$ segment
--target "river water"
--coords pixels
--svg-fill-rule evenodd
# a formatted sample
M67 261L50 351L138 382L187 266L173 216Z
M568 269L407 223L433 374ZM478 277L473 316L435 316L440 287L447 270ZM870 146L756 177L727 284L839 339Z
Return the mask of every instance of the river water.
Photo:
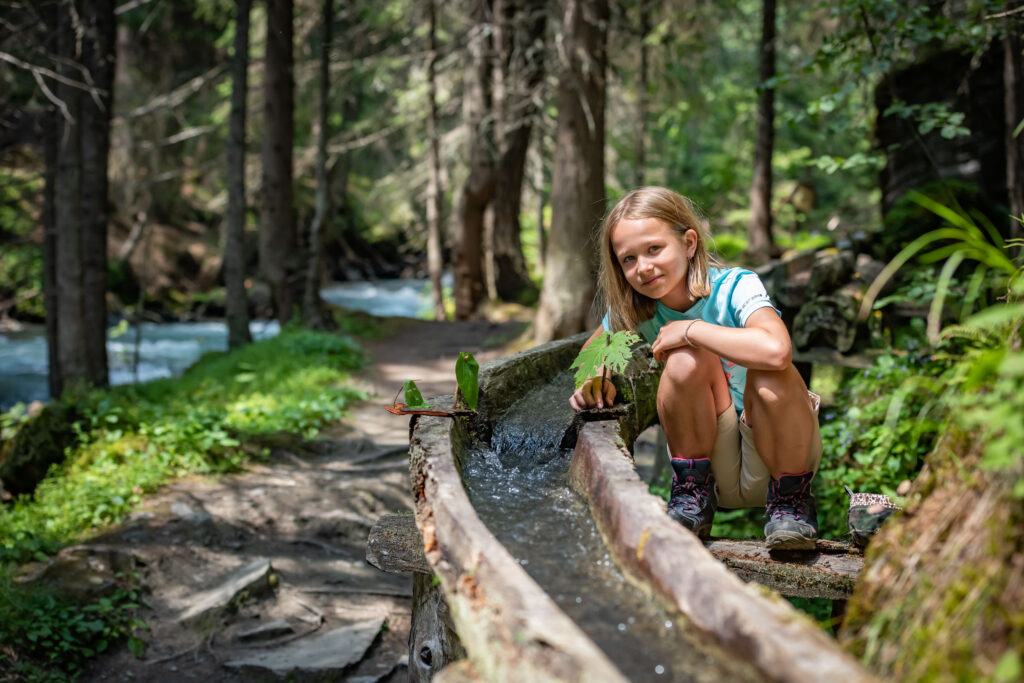
M695 632L682 617L664 608L661 603L628 581L611 557L591 517L586 503L570 489L566 480L572 451L557 448L573 416L567 400L573 389L572 374L564 372L549 384L535 389L514 405L495 425L490 447L480 443L466 455L463 479L471 501L481 519L523 567L631 681L754 681L760 678L749 666L727 657L714 643Z
M118 336L116 327L109 330L107 345L111 384L118 385L180 375L206 352L227 349L227 329L222 321L178 323L144 323L141 327L141 342L139 346L139 364L135 366L135 329L129 329ZM0 335L0 413L19 402L49 399L47 347L44 328L39 325L26 325L23 330ZM416 317L431 313L432 307L426 279L339 283L325 288L320 293L327 302L352 310L366 311L379 316ZM280 332L276 321L255 321L249 326L255 340L275 336ZM452 280L449 274L445 281L450 285Z

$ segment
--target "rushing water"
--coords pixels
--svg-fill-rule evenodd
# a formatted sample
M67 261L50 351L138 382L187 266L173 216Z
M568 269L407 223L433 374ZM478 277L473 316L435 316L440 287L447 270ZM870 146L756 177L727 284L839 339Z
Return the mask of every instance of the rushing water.
M141 341L139 347L139 364L135 365L135 332L132 328L118 337L114 327L108 333L107 345L111 384L117 385L180 375L206 352L227 349L227 332L225 323L213 321L180 323L144 323L141 327ZM43 326L34 325L17 332L0 335L0 412L17 403L49 399L47 345ZM365 311L380 316L415 317L432 308L427 281L423 279L341 283L327 287L320 293L327 302L353 310ZM276 321L255 321L250 326L254 339L274 336L280 332ZM449 273L443 281L452 284Z
M658 601L627 581L609 554L584 502L568 488L567 475L571 452L557 448L573 414L566 401L572 390L572 376L566 373L532 392L510 409L494 429L492 447L478 446L466 456L463 478L476 511L498 539L534 579L632 681L708 681L757 680L750 670L725 659L716 647L698 638L682 619L663 608Z

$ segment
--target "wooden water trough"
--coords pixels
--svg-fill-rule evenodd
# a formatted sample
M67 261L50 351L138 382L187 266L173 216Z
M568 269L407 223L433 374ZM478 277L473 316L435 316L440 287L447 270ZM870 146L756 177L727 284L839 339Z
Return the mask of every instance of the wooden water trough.
M367 560L384 571L414 572L413 624L410 639L410 675L412 680L577 681L627 681L606 653L600 650L524 570L477 516L462 485L461 455L470 439L489 439L491 427L529 388L548 382L570 364L586 337L581 335L498 360L482 370L480 412L476 421L414 416L410 430L410 470L416 513L384 517L371 531ZM770 590L745 581L757 582L786 595L843 600L851 594L861 557L841 543L820 542L818 550L780 558L769 556L760 541L714 540L707 544L665 515L665 502L651 494L636 472L629 449L638 434L657 419L654 398L658 376L647 347L635 352L622 393L640 398L612 412L617 419L596 421L597 414L577 415L562 444L575 443L569 474L571 487L589 502L592 516L613 558L629 579L693 627L711 636L733 657L747 661L765 681L868 681L873 677L811 621Z

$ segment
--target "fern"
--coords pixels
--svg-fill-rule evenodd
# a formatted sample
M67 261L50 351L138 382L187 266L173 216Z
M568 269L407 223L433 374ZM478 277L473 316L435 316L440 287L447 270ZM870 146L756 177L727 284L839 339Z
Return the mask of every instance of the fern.
M617 373L623 373L632 356L631 346L640 342L640 337L633 331L620 331L613 333L604 332L579 352L569 369L576 369L574 376L575 388L579 388L589 379L603 373L601 369L607 369Z

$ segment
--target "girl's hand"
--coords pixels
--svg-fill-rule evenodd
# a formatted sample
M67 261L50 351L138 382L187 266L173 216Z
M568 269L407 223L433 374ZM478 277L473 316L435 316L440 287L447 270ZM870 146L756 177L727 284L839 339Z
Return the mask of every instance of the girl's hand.
M651 347L655 360L664 361L672 349L693 345L688 338L690 327L701 320L694 320L674 321L663 326Z
M616 389L611 379L598 376L589 379L578 389L574 392L569 401L572 408L577 411L589 408L602 408L613 405L616 394Z

